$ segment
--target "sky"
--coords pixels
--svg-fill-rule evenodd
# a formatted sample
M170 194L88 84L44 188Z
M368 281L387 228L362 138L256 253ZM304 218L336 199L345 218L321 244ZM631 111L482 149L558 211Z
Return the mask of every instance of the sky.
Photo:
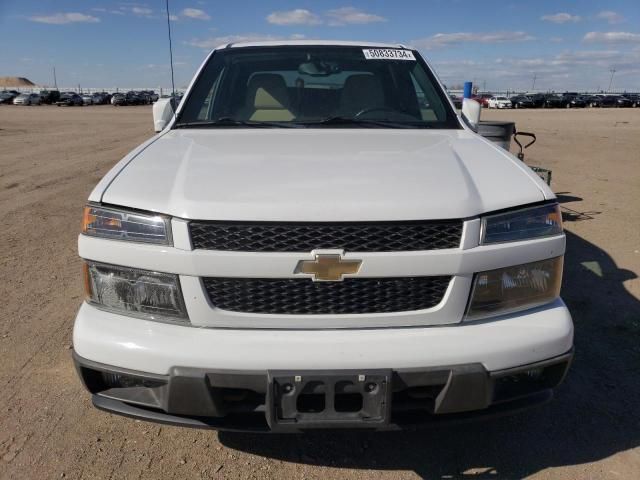
M484 90L608 90L613 72L613 90L640 91L640 0L503 0L499 1L443 0L325 0L321 1L299 0L169 0L176 86L185 87L209 51L220 44L242 40L317 39L398 42L417 48L431 63L444 83L451 87L470 80ZM0 0L0 76L25 76L38 85L52 85L55 66L59 87L150 88L168 87L170 83L169 57L165 0L150 0L137 2L85 0Z

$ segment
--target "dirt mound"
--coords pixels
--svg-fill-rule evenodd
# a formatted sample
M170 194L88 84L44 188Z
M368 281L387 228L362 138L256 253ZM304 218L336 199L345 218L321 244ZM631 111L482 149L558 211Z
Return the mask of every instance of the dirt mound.
M28 79L24 77L0 77L0 87L32 87L37 86Z

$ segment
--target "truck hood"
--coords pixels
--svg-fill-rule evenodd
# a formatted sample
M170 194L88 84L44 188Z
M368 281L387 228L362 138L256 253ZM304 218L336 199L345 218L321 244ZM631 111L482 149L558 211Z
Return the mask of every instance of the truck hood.
M159 135L128 162L121 162L110 176L110 182L98 186L92 197L101 199L104 203L163 213L188 219L278 221L356 221L466 218L487 212L553 198L553 194L539 178L518 160L475 134L466 130L364 129L224 129L194 130L178 129Z

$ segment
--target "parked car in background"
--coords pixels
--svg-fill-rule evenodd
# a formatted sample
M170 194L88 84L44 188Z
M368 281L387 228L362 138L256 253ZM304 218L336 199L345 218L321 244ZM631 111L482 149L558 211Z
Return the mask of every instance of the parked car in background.
M584 106L586 107L590 107L591 97L590 95L579 95L577 98L577 99L582 101L585 105Z
M95 105L100 105L104 103L104 95L100 93L93 93L92 96L92 103Z
M100 96L101 99L100 104L110 104L111 102L112 94L103 91L96 94L96 95Z
M0 104L13 104L13 101L16 96L17 98L17 95L12 92L8 91L2 91L4 92L0 92Z
M143 98L136 92L134 91L130 91L125 94L126 100L126 104L129 105L139 105L144 103L144 102Z
M541 93L536 93L538 94L529 95L528 97L533 103L534 104L534 108L544 108L546 105L546 95Z
M489 108L503 109L508 108L512 108L512 103L507 97L503 96L494 96L489 99L487 103Z
M152 103L156 102L159 98L159 95L152 90L148 90L144 92L149 96Z
M562 98L560 95L554 94L548 94L544 96L544 101L543 108L560 108L562 105Z
M61 94L61 95L59 100L55 104L58 106L83 106L83 101L81 96L73 92L65 92Z
M624 94L623 97L631 101L632 105L631 106L635 108L640 106L640 94Z
M583 108L587 106L587 102L576 94L564 94L561 99L560 106L563 108Z
M83 102L83 105L93 105L93 95L91 94L85 94L81 96Z
M139 99L140 103L140 104L147 105L153 103L151 99L151 95L145 91L141 91L139 92L135 92Z
M17 96L13 101L13 105L41 105L41 100L39 94L33 93L25 93Z
M484 93L471 97L479 103L484 107L489 107L488 103L489 101L493 96L493 95L488 93Z
M8 93L12 94L14 98L23 93L16 90L4 90L3 93Z
M511 97L510 102L511 100L512 107L517 109L520 108L534 108L535 106L534 102L528 96L522 95Z
M587 107L594 108L600 107L601 105L602 99L605 95L582 95L581 97L583 101L585 101Z
M610 95L602 97L600 105L602 107L629 108L633 106L633 102L629 99L622 96L614 95Z
M110 103L115 106L122 106L127 104L127 99L125 95L126 94L118 93L114 93L111 98Z
M50 105L55 103L56 102L60 99L60 92L57 90L42 90L41 92L40 90L41 103Z

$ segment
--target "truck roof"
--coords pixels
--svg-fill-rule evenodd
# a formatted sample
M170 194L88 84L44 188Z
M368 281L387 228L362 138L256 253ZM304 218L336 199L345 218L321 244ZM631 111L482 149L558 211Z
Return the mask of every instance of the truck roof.
M234 42L222 45L215 49L248 47L263 46L359 46L371 48L408 48L407 46L399 43L395 44L372 42L342 41L328 40L272 40L268 41L258 41Z

